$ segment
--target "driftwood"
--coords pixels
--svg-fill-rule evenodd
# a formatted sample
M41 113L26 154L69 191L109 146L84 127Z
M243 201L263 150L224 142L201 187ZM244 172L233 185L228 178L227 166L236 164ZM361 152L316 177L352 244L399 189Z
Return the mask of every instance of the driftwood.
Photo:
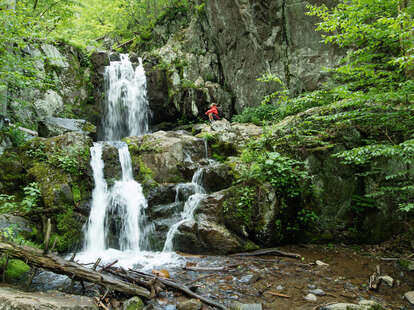
M380 274L381 276L381 272L379 264L378 266L377 264L375 272L370 276L369 283L369 289L373 290L377 290L381 281Z
M208 272L219 271L226 271L232 268L239 266L241 264L233 264L235 265L231 265L222 267L205 267L187 266L183 267L184 270L193 271L204 271Z
M232 254L232 256L253 256L272 255L276 255L294 258L299 259L301 259L301 255L300 254L292 253L281 251L276 248L271 248L267 249L263 249L251 252L247 252L241 253Z
M19 245L4 241L0 241L0 252L4 252L11 256L25 261L28 265L45 269L58 274L68 275L72 279L79 281L85 281L101 285L109 289L129 295L136 295L146 297L150 297L150 293L147 289L114 278L108 275L105 275L91 269L89 269L78 264L64 259L58 256L51 254L43 254L43 251L33 248Z
M138 275L148 278L156 279L161 283L168 287L170 287L179 290L183 292L187 295L194 298L198 299L204 303L208 305L213 306L219 309L225 310L229 309L225 306L221 304L215 302L207 298L197 294L192 291L188 287L183 284L180 284L176 282L162 278L159 278L142 272L136 271L132 269L129 269L129 271Z

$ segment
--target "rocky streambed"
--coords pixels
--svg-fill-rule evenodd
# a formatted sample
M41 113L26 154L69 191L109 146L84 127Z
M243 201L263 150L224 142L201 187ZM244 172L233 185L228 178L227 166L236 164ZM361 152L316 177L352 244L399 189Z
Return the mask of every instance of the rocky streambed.
M180 254L182 258L180 265L172 268L151 270L156 274L186 285L199 295L207 297L232 309L364 309L412 309L409 299L414 286L414 274L406 263L386 256L378 246L372 246L298 245L281 247L281 251L301 254L301 259L279 256L208 256ZM53 304L53 309L92 309L97 306L95 296L101 297L104 292L100 292L98 288L85 283L90 298L66 294L70 293L81 293L81 286L76 286L69 293L70 279L62 278L54 283L55 287L47 286L49 292L37 293L24 293L8 288L0 288L1 309L25 309L31 304L33 309L43 309ZM158 294L155 298L145 301L145 309L174 310L189 309L214 309L184 295L180 292L169 289ZM109 294L101 301L107 309L123 309L124 302L122 296ZM369 290L369 278L379 265L382 278L377 290ZM72 300L72 305L68 306L66 302L59 303L54 301L62 299L67 301ZM132 309L144 309L143 304ZM13 305L11 308L5 305Z

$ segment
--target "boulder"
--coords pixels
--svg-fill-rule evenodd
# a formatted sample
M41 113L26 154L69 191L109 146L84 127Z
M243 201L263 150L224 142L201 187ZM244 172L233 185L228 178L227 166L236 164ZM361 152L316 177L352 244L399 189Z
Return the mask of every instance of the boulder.
M43 44L42 43L41 48L46 56L47 60L51 66L61 69L66 69L70 66L64 56L61 55L61 54L56 47L50 44Z
M185 172L189 167L193 167L195 162L204 157L204 144L202 140L191 135L184 131L173 131L169 132L160 131L153 133L138 137L128 137L123 140L128 144L136 175L141 175L145 170L157 183L175 183L184 182L192 177L192 173Z
M8 238L12 238L17 236L19 234L31 233L32 231L32 227L29 221L22 217L10 214L1 214L0 217L0 231L4 233Z
M48 90L42 99L35 100L34 107L37 114L40 119L54 116L58 113L62 111L63 111L63 100L61 96L59 94L52 90Z
M60 135L69 132L73 132L86 133L94 137L96 133L96 127L90 123L84 120L78 119L72 119L52 117L49 117L42 120L38 123L38 132L40 137L51 137Z
M83 296L70 295L59 292L31 292L31 293L20 291L11 287L0 287L0 310L40 310L45 309L68 310L97 310L98 308L95 304L92 298Z
M250 139L259 137L263 132L262 128L253 124L230 123L225 119L221 120L215 121L209 125L199 125L195 126L194 130L199 132L196 136L203 137L207 137L210 145L214 147L213 151L219 152L224 152L228 157L237 153L235 152L239 152L246 146Z

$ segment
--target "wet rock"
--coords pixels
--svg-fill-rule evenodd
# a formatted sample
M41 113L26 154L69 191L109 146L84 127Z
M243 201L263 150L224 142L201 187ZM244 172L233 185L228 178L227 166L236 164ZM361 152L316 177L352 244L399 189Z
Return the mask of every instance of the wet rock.
M232 176L230 167L224 164L218 163L209 166L204 169L203 184L207 192L216 192L231 186L233 180L233 176Z
M175 201L176 191L175 184L163 184L155 188L150 190L147 196L147 201L149 206L153 206L158 205L167 204L171 203Z
M238 302L234 302L229 306L230 310L262 310L262 304L243 304Z
M99 51L92 53L92 54L90 58L92 63L95 67L96 68L103 66L108 66L110 63L110 61L107 53L103 51Z
M238 280L242 283L248 283L253 279L254 275L245 275L243 276Z
M304 298L305 300L314 302L317 301L317 297L313 294L309 293L311 294L306 295Z
M91 298L82 296L70 295L59 292L51 292L45 293L41 292L29 293L17 290L10 287L0 287L0 310L22 310L26 309L37 310L45 309L66 310L96 310L98 309Z
M381 305L374 301L368 300L362 300L357 304L343 303L339 303L321 306L317 309L320 310L367 310L376 309L380 310L383 309Z
M414 291L410 291L404 294L405 299L407 299L410 303L414 305Z
M95 126L88 122L84 120L78 119L71 119L52 117L48 117L38 122L38 132L40 137L51 137L60 135L69 132L73 132L86 133L92 136L96 135L96 130Z
M395 280L391 277L389 276L383 276L379 277L379 279L386 283L389 287L393 287L394 281Z
M327 294L321 289L313 289L309 291L310 293L315 295L318 296L324 296Z
M124 302L122 310L140 310L144 309L145 306L143 302L140 297L135 296L125 302Z
M177 305L177 309L180 310L197 310L201 309L202 305L201 301L197 299L191 299L186 301L180 302Z

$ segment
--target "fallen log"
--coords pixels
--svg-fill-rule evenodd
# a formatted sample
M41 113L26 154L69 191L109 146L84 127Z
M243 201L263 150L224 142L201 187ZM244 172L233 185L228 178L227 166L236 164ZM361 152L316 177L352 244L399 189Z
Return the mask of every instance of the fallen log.
M232 254L231 256L259 256L276 254L276 255L294 258L299 259L301 259L301 255L300 254L292 253L281 251L276 248L271 248L267 249L263 249L251 252L247 252L241 253Z
M112 290L123 293L130 296L138 295L146 298L150 297L150 292L145 288L124 282L107 275L104 275L98 272L52 254L43 254L43 251L38 249L25 246L21 246L7 241L0 241L0 252L4 252L11 256L25 261L28 265L45 269L53 272L59 274L67 275L73 279L80 281L82 280L100 285Z
M197 294L192 291L188 287L183 284L180 284L171 280L168 280L163 278L159 278L142 272L131 269L127 271L149 278L155 278L161 283L168 287L170 287L179 290L183 292L187 295L194 298L198 299L202 302L206 304L217 308L223 310L227 310L229 309L225 306L212 300L205 297Z

